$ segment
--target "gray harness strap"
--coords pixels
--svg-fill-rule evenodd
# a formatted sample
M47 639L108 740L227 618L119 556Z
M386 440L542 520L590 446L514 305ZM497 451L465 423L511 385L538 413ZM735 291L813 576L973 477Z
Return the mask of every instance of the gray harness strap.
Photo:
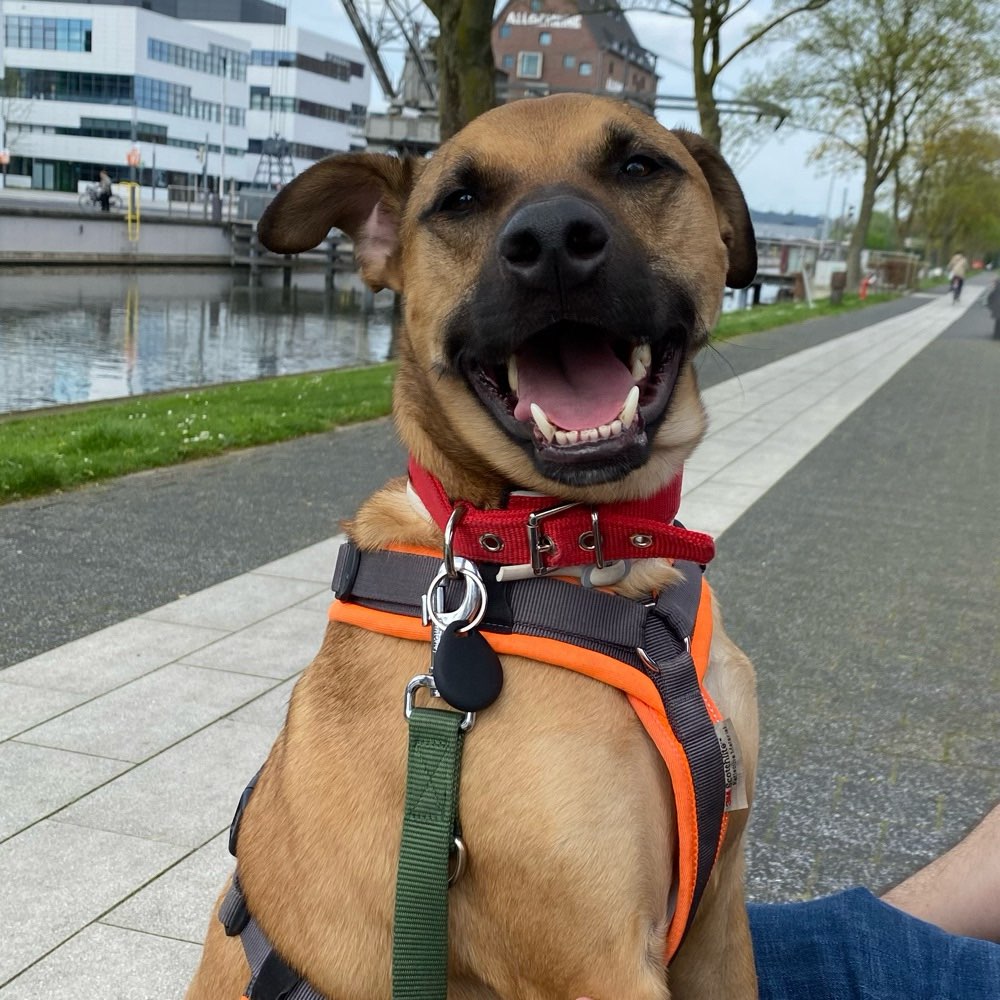
M698 835L697 881L687 927L688 931L712 869L720 841L726 798L725 768L721 748L703 698L689 644L701 598L702 567L696 563L677 562L684 579L648 604L546 577L498 582L494 564L478 564L487 588L487 609L479 631L551 638L608 655L647 674L658 688L669 724L687 756L695 788ZM383 551L362 551L347 541L338 554L332 587L337 599L404 616L421 617L421 599L440 570L440 558ZM315 990L280 958L247 908L237 871L218 915L230 936L239 935L252 973L245 995L250 1000L324 1000ZM230 851L235 855L240 819L258 776L254 777L243 793L230 832ZM459 604L458 584L454 593L446 592L446 607Z

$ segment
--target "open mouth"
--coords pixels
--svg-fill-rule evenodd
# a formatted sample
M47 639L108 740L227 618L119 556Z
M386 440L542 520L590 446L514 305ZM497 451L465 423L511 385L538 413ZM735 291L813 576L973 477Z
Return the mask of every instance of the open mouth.
M561 321L529 337L503 364L467 368L467 378L486 407L511 436L532 447L545 472L552 464L593 468L602 464L613 466L622 474L641 461L646 452L650 432L665 413L677 379L684 350L675 342L632 341L595 326Z

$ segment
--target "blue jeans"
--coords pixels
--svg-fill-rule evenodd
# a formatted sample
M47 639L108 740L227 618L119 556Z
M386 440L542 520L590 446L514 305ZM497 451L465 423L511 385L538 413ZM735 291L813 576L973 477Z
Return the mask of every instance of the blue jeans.
M860 887L804 903L751 904L748 908L760 989L760 1000L1000 1000L1000 945L971 938L952 935L885 904Z

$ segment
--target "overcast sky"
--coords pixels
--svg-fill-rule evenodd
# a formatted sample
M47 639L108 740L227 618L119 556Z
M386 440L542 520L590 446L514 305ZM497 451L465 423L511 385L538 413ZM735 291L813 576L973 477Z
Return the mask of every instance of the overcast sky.
M795 212L812 215L840 215L843 206L857 205L862 184L860 175L832 177L807 161L809 151L817 142L811 134L793 129L787 122L776 132L769 129L761 131L761 142L754 148L740 150L734 165L751 207L759 211ZM674 95L692 95L689 21L656 14L632 13L628 17L639 42L658 57L659 92ZM285 0L289 23L314 30L353 44L358 42L339 0ZM762 69L766 58L780 58L780 50L769 46L763 56L749 53L738 58L720 77L716 96L734 96L745 72ZM743 37L747 27L763 20L770 5L764 0L755 0L722 37L724 54ZM668 127L681 126L698 129L697 115L678 111L660 111L657 118ZM402 59L390 52L384 58L393 76L397 78ZM373 79L372 108L378 110L386 105L377 83ZM362 10L366 0L356 0Z

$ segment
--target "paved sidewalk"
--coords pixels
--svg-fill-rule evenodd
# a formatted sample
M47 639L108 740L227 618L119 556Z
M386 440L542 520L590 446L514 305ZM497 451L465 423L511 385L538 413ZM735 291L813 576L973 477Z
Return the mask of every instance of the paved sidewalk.
M320 644L337 539L331 539L12 666L0 674L0 859L0 1000L46 998L69 984L78 998L179 998L196 962L211 904L230 868L224 837L239 791L263 759L280 725L292 683ZM686 471L681 518L692 527L721 535L975 303L972 287L959 307L938 296L908 313L804 350L706 390L712 430ZM981 780L987 794L997 793L996 764ZM768 870L759 890L781 877ZM785 883L786 895L802 891L801 884ZM793 879L799 877L799 859L792 859Z

